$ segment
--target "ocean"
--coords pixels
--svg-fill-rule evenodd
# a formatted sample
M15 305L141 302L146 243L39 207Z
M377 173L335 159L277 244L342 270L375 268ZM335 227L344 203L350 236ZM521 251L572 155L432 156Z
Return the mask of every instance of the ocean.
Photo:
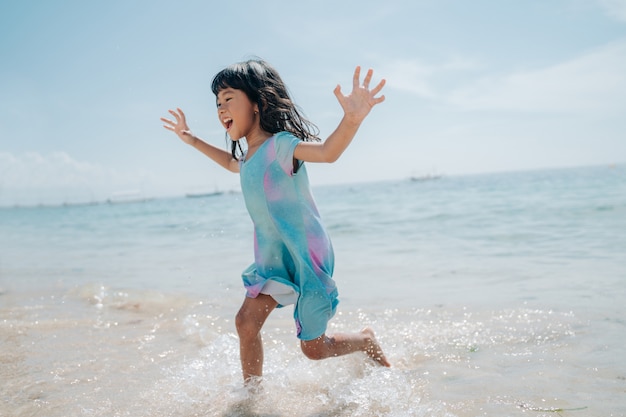
M415 179L389 182L313 187L317 203L334 244L340 303L328 331L357 331L371 325L393 366L389 369L375 366L360 353L316 362L306 359L299 349L290 306L274 311L264 327L265 365L262 387L255 394L243 390L234 317L244 297L240 274L252 261L252 226L239 193L227 193L199 198L172 198L114 204L0 208L0 415L9 417L134 416L430 416L445 417L480 416L626 416L626 165Z

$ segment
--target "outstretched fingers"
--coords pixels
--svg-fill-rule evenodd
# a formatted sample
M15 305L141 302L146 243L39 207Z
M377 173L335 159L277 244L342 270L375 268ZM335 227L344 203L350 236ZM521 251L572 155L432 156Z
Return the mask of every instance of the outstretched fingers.
M170 120L163 117L161 117L160 120L164 123L163 127L169 130L174 130L174 122L173 122Z
M344 107L345 99L345 97L341 90L341 86L338 84L333 91L334 94L336 98L342 107Z
M355 71L353 77L353 90L355 90L359 88L360 82L360 75L361 67L359 66L358 65L355 69Z
M377 94L381 91L387 81L383 78L374 88L370 90L369 87L373 74L373 70L369 69L363 82L363 88L369 91L370 96L372 101L374 105L383 102L385 98L384 96L376 97Z
M186 129L186 120L185 116L183 112L180 108L177 108L176 111L170 109L168 112L173 116L175 120L171 120L164 117L160 118L161 121L165 123L163 127L169 130L176 131L177 128Z
M177 108L175 112L171 110L170 109L170 113L174 115L174 116L178 122L186 123L186 118L184 112L179 108Z
M353 78L353 90L356 90L360 88L360 77L361 67L357 66L354 73ZM365 77L363 81L363 88L368 89L373 75L373 70L369 69L367 72Z
M370 90L370 85L373 75L373 69L368 69L368 70L363 81L362 88L368 91L373 103L374 104L378 104L384 101L384 95L380 97L374 97L381 91L387 81L383 78L374 88ZM357 66L354 73L353 82L353 89L360 89L360 75L361 67Z
M340 85L335 86L334 93L345 114L354 120L362 121L368 114L373 106L383 102L386 99L384 95L377 97L385 85L385 79L381 80L374 88L370 90L370 85L373 75L373 70L369 69L364 78L362 84L360 79L361 71L361 66L356 66L353 77L353 88L351 93L347 95L342 94Z
M186 123L186 121L185 116L183 112L180 108L176 108L176 111L170 109L170 110L167 111L175 118L176 122L172 122L171 124L182 124Z
M164 123L163 126L164 128L173 132L182 140L186 143L193 144L197 138L194 137L189 128L186 122L185 114L180 108L176 108L176 110L167 110L173 118L173 121L172 118L161 117L160 120Z
M375 97L382 89L387 81L384 79L382 79L375 88L371 90L371 95L375 105L383 102L385 100L385 96L383 94L379 97Z
M373 73L373 70L371 69L370 68L367 72L363 82L363 86L365 89L369 89L369 85L371 81Z
M161 117L160 120L164 123L163 127L169 130L174 131L175 131L175 127L177 126L177 122L171 120L164 117ZM170 110L169 111L170 113L174 113Z
M378 94L382 89L386 83L386 81L387 80L383 79L371 90L371 94L374 96Z

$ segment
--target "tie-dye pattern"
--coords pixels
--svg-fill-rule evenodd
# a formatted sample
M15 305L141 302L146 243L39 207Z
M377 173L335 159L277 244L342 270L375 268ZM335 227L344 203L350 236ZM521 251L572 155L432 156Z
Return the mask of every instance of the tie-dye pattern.
M335 312L337 304L337 290L332 277L334 265L334 254L330 239L323 226L311 192L306 169L303 164L293 175L293 153L300 139L287 132L281 132L268 139L249 159L240 162L241 184L246 205L254 225L254 242L255 262L241 274L249 297L257 297L269 279L292 288L297 296L294 312L299 339L312 340L325 333L328 322Z

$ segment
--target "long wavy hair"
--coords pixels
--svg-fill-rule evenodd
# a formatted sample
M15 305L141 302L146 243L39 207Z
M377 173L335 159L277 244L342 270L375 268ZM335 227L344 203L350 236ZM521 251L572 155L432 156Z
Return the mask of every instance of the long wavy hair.
M316 125L306 119L301 110L293 101L290 96L287 88L277 71L268 63L260 59L251 59L246 61L233 64L216 74L213 78L211 88L216 97L222 89L231 88L243 91L252 102L257 104L259 109L260 125L262 129L269 133L274 134L282 131L286 131L305 141L320 141L319 130ZM227 139L230 143L231 155L238 161L244 152L239 141L232 141L227 134Z

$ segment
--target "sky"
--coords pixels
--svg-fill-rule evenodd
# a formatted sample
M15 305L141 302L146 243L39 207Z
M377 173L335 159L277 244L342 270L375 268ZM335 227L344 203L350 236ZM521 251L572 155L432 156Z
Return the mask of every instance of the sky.
M153 197L238 188L238 176L224 170L163 128L160 119L171 108L182 107L195 134L218 146L226 146L224 132L218 120L210 83L214 73L235 62L258 56L270 62L280 73L296 102L327 138L341 120L342 110L332 92L337 83L349 92L355 65L374 69L374 83L385 77L385 102L374 108L341 159L334 164L308 165L312 185L397 180L432 173L455 175L625 163L626 151L626 0L472 0L380 0L295 2L274 0L225 2L149 0L92 2L80 0L1 0L0 5L0 205L101 201L124 192Z

